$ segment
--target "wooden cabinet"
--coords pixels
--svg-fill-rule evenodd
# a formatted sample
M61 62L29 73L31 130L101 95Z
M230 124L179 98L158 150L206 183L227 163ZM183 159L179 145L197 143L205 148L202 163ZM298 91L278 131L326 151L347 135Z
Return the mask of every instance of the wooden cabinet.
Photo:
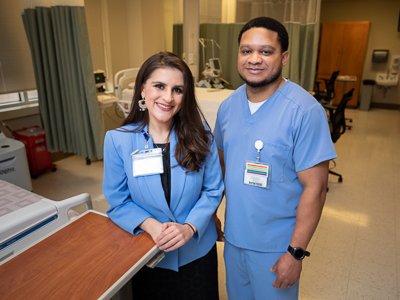
M356 76L357 80L355 83L347 82L346 87L346 92L355 87L353 99L348 104L348 106L356 107L358 103L359 90L360 88L368 37L370 21L364 21L362 22L327 22L321 24L321 31L317 72L317 78L329 78L334 71L340 70L339 75L345 75ZM343 92L343 82L335 82L335 97L332 104L338 104L342 98Z

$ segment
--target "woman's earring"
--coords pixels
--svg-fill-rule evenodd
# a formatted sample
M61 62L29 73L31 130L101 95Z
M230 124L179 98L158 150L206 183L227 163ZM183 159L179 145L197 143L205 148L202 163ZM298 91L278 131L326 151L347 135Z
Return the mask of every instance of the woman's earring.
M146 111L147 109L146 102L145 104L145 100L144 98L138 101L138 109L141 111Z

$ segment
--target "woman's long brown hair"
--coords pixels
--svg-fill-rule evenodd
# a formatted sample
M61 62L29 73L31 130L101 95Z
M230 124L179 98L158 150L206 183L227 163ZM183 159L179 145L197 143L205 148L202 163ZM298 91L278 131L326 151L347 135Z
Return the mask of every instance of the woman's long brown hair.
M142 99L141 94L142 87L154 71L159 68L176 69L182 72L184 80L183 97L180 111L173 117L172 126L176 133L177 139L177 143L174 155L179 165L187 170L186 173L199 170L205 162L206 156L211 154L209 147L214 139L211 131L206 129L202 121L202 116L205 121L205 119L199 107L195 97L194 81L191 71L184 61L174 54L167 52L160 52L147 59L141 67L136 78L135 85L135 89L132 101L131 110L129 114L122 125L134 124L138 127L132 132L139 132L149 123L149 115L148 110L143 112L138 109L138 101ZM207 122L208 129L210 128Z

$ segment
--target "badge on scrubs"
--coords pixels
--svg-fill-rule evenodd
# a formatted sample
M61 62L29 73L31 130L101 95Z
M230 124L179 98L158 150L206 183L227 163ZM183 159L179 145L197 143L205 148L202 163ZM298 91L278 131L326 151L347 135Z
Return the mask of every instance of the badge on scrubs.
M255 142L255 147L257 150L257 161L245 161L244 184L255 186L263 188L269 189L270 183L271 165L268 163L264 163L260 162L260 152L263 147L263 143L260 139Z
M133 175L134 177L152 175L158 174L162 174L164 171L163 167L162 150L161 148L157 148L153 149L149 149L138 151L137 150L131 154L132 156L132 163Z

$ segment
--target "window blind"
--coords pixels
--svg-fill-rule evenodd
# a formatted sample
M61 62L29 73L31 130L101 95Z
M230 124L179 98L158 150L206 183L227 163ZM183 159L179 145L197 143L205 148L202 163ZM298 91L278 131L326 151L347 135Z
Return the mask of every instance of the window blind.
M30 49L25 32L21 15L21 9L18 1L0 1L0 94L10 93L36 89L36 85Z

